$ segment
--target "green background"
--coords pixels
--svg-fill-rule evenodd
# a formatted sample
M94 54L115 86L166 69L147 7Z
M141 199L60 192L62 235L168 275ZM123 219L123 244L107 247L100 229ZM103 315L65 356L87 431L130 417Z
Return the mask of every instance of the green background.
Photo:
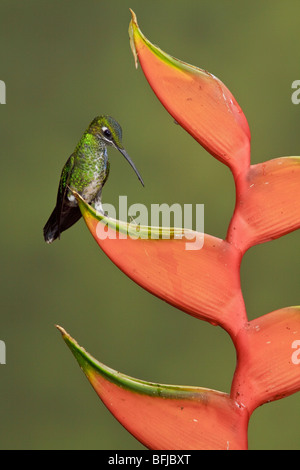
M0 79L6 82L8 103L0 107L1 195L1 298L0 339L6 342L8 364L0 366L0 448L8 449L144 449L108 412L88 383L54 326L60 324L100 361L128 375L155 382L201 386L229 392L235 365L235 350L228 335L223 330L186 315L144 291L125 276L100 250L82 221L63 234L61 240L48 247L43 241L42 228L54 206L60 171L89 122L98 114L110 114L122 124L125 147L141 172L146 184L144 190L125 161L115 149L110 152L111 174L103 193L103 201L117 204L119 195L128 195L128 205L135 203L205 203L205 232L223 238L234 208L235 196L233 179L229 170L210 155L173 121L152 92L140 68L136 72L128 41L129 6L136 12L141 30L151 41L176 57L210 71L228 86L246 114L252 132L252 164L276 157L300 154L300 106L291 104L292 82L299 78L299 27L300 5L298 1L130 0L47 0L0 0ZM282 307L299 304L299 231L276 241L253 248L244 256L241 269L242 286L249 318L254 318ZM249 421L249 449L299 449L299 393L257 409Z

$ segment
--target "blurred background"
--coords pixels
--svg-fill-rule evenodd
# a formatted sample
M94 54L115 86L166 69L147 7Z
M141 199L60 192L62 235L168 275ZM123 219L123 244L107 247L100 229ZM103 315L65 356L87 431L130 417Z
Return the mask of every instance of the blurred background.
M143 176L146 186L142 188L129 166L116 150L110 152L111 174L103 192L103 202L117 204L119 195L128 195L128 203L176 203L205 204L205 232L220 237L225 237L235 202L234 182L229 169L214 159L174 122L152 92L140 68L136 72L128 38L129 7L135 11L142 31L150 40L172 55L209 71L221 79L230 89L246 114L252 132L252 164L280 156L300 155L300 105L291 104L292 82L300 78L298 41L300 6L298 1L253 0L246 2L207 0L148 0L71 0L0 0L0 79L6 82L8 104L0 106L1 189L2 194L0 339L6 342L7 364L0 366L0 445L2 449L144 449L108 412L88 383L54 325L59 323L96 358L113 368L138 378L155 382L201 386L229 392L236 361L234 348L229 337L222 329L197 320L155 298L128 279L100 250L82 221L63 234L62 239L49 246L44 243L42 229L54 206L61 169L90 121L98 114L110 114L122 124L125 147ZM273 242L252 248L244 257L241 269L242 286L249 320L285 306L299 305L299 231ZM300 396L296 395L258 408L250 420L249 449L299 449Z

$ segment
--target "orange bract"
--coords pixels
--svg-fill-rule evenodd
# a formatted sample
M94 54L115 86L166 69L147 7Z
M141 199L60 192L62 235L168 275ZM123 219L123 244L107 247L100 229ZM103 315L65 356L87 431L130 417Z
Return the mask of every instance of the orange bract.
M227 242L218 238L194 232L189 232L198 237L200 249L189 250L192 240L186 237L166 239L146 239L120 238L115 235L112 227L108 228L111 233L107 232L105 238L101 236L107 226L111 224L110 219L98 213L77 195L81 211L89 229L99 245L111 260L128 276L148 291L187 313L211 323L221 325L234 338L246 319L243 298L241 292L239 273L239 267L241 258L240 252ZM129 224L118 221L122 226L123 233L129 229ZM204 235L203 247L200 241Z
M156 384L138 380L115 371L98 362L81 347L77 343L67 332L58 326L66 343L75 356L83 371L103 402L119 421L141 442L151 449L162 450L190 450L201 447L202 449L227 450L247 449L247 434L248 414L246 409L235 402L226 394L212 390L194 387L175 386Z
M216 77L208 72L176 59L155 46L143 35L138 26L135 14L132 11L132 19L129 29L131 44L135 57L137 56L147 80L160 101L177 122L188 132L206 149L219 160L229 166L235 174L246 171L250 162L250 132L247 120L234 97L225 85Z
M244 252L253 245L275 239L300 227L300 193L299 189L300 175L300 157L282 157L251 166L245 178L241 177L236 181L237 193L236 209L228 231L227 240L238 247Z

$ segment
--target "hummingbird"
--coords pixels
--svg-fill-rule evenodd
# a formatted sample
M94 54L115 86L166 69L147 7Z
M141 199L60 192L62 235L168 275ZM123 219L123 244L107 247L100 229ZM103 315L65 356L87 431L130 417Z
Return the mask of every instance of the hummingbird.
M144 182L137 169L124 148L122 142L122 130L120 125L111 117L106 115L102 115L94 118L80 140L71 156L69 157L62 170L57 195L56 205L43 229L44 239L49 244L60 237L61 233L69 228L81 218L81 212L72 190L78 193L88 204L92 204L97 211L103 212L101 200L103 187L108 178L110 165L108 158L107 146L111 146L119 150L132 167L142 185L144 186Z

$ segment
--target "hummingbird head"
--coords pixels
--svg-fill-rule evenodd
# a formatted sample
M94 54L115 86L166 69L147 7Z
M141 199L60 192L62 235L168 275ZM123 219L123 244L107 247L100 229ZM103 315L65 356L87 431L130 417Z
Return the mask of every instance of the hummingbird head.
M102 115L95 118L92 122L89 127L89 132L93 134L100 141L108 145L115 147L125 158L131 166L135 172L142 185L144 186L143 180L133 162L127 153L123 146L122 141L122 131L121 127L118 122L111 117L106 115Z

